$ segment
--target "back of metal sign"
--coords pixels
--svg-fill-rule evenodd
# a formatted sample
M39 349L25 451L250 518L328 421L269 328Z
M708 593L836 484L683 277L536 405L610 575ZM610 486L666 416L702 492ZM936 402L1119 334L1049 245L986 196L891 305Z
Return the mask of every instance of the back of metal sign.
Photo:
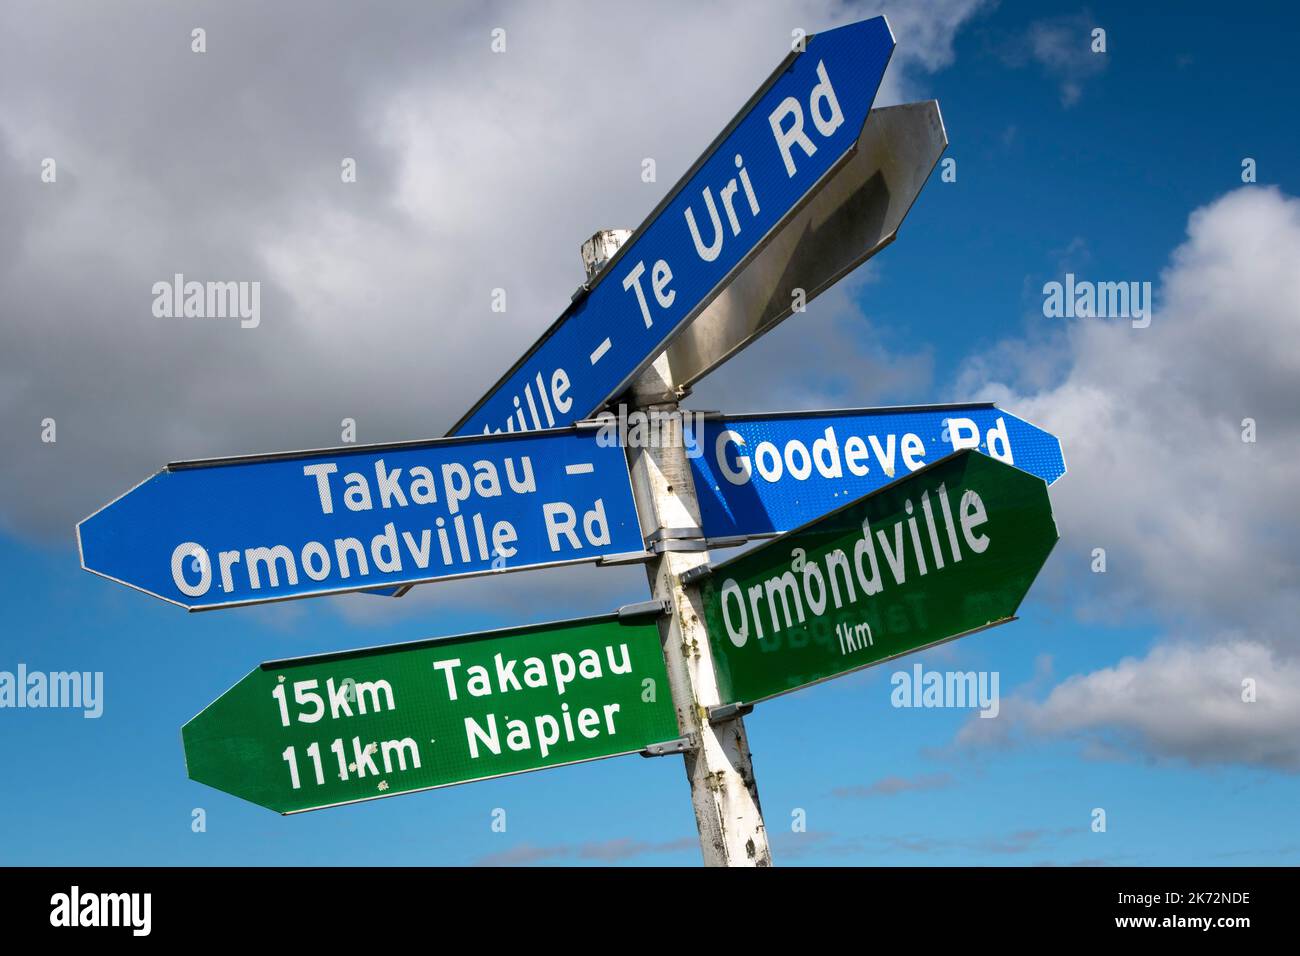
M666 350L675 384L690 385L793 313L797 289L802 289L804 301L810 300L890 243L948 142L936 100L871 110L854 152L807 204L776 231L767 244L710 307L689 325Z

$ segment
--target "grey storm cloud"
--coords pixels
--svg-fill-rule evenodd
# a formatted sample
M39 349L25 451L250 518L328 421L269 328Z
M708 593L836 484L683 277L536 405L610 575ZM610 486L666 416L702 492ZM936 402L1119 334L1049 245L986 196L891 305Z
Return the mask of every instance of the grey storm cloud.
M355 418L359 442L439 436L557 316L582 277L577 246L598 227L638 224L788 49L792 29L814 32L880 11L828 1L759 5L736 3L438 4L8 3L0 11L0 311L0 434L0 531L67 547L75 522L172 460L340 444L341 420ZM899 44L878 103L905 100L910 76L950 61L952 35L978 0L944 0L925 10L885 3ZM153 285L181 273L187 280L260 282L260 325L244 330L236 319L158 318L152 313ZM818 340L841 340L860 315L844 295L804 315ZM792 375L791 401L818 389L811 354L807 376ZM40 442L42 420L57 422L57 444ZM645 157L656 159L658 182L640 180ZM341 182L343 159L356 160L356 183ZM57 182L41 182L44 159L57 162ZM490 310L496 288L507 290L507 312ZM195 28L205 30L206 53L190 49ZM495 28L505 29L506 52L490 49ZM907 358L924 373L928 356ZM732 379L744 395L745 369ZM798 330L773 334L798 343Z

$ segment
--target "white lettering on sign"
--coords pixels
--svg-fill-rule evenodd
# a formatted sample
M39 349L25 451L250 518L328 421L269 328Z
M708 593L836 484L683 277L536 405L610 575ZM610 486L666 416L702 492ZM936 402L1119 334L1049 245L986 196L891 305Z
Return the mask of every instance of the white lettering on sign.
M714 262L721 255L728 237L741 237L745 223L741 215L746 209L751 220L759 214L761 206L743 156L737 152L734 157L736 174L724 183L703 186L697 203L688 204L683 214L694 252L704 262ZM659 259L650 268L651 295L647 295L644 280L648 264L642 259L630 265L621 280L622 288L634 296L640 318L646 329L655 325L656 313L668 310L676 299L676 291L671 289L672 270L667 261ZM808 157L815 153L817 146L805 130L805 112L798 98L791 96L786 98L768 118L789 177L797 172L791 149L797 144ZM823 139L833 134L845 120L824 64L819 61L816 71L818 81L809 93L807 115L816 134ZM609 350L612 341L607 337L590 356L593 365ZM743 205L737 201L743 194Z
M977 530L988 521L983 499L975 489L967 489L955 509L944 483L934 493L940 505L933 507L929 490L922 492L919 510L910 498L904 502L905 516L894 522L891 528L874 530L867 521L850 554L836 548L818 560L805 560L802 564L743 590L733 578L724 580L720 593L724 627L733 645L743 647L751 636L758 640L805 622L809 614L819 618L831 603L837 611L881 592L889 583L906 584L909 552L921 577L963 560L962 540L969 551L980 555L990 547L990 536ZM841 653L849 653L872 643L869 630L860 634L856 626L840 633ZM921 531L922 523L925 530L924 541L929 544L928 558Z
M522 394L513 396L514 411L503 428L494 429L484 424L483 434L496 434L552 428L557 425L557 415L566 415L572 408L573 397L568 394L571 384L568 372L562 367L554 370L548 378L541 372L536 373L534 381L526 384ZM599 359L593 354L592 365Z
M532 718L532 726L520 718L504 720L505 737L504 744L511 751L518 752L536 749L545 759L557 743L575 743L575 718L567 702L563 704L559 715L539 714ZM503 746L496 714L488 714L483 724L471 716L464 718L471 759L477 759L481 752L501 755ZM601 732L602 716L595 708L582 708L576 715L578 731L585 737L594 740ZM622 707L617 702L603 705L603 730L609 736L616 735L615 717Z
M415 570L436 576L439 570L504 561L518 554L519 530L510 519L491 519L475 509L496 499L526 498L538 494L533 462L528 455L426 466L390 467L382 457L360 469L343 472L339 462L325 461L302 465L307 492L325 515L437 507L430 527L398 532L395 522L386 522L378 533L366 537L342 536L326 540L263 544L211 553L200 543L188 540L177 545L170 556L170 570L175 587L188 598L204 597L216 586L225 594L297 586L305 579L324 583L332 577L346 581ZM572 558L612 544L604 498L537 502L550 556ZM566 475L594 474L592 461L566 463Z
M1008 464L1015 464L1004 418L1000 416L983 437L982 441L987 450L986 454ZM980 428L970 418L949 418L947 422L953 449L958 450L965 448L979 448L981 444Z
M627 644L604 646L603 652L587 647L574 654L563 652L517 659L495 654L491 667L478 664L465 667L460 657L434 661L432 667L444 677L448 701L458 701L464 694L477 699L529 689L552 688L556 697L562 697L570 686L578 681L597 681L606 676L630 674L633 669ZM481 720L474 717L463 718L471 760L489 754L499 756L506 750L518 752L535 750L546 759L558 745L617 734L616 718L622 706L617 703L604 704L601 708L585 707L573 712L565 701L555 713L538 713L527 721L489 713Z
M367 742L355 735L349 745L343 737L335 738L327 748L335 756L338 781L346 782L353 778L382 777L421 767L420 747L412 737ZM316 786L324 785L326 777L320 742L314 742L305 749L305 755L309 758L313 781ZM287 766L292 789L297 790L303 787L296 746L290 745L280 755ZM378 789L382 791L388 788L382 781Z
M798 99L792 95L785 98L769 116L769 122L789 177L795 177L797 170L791 148L797 145L808 158L815 154L817 147L804 129L805 115ZM829 137L845 121L823 62L819 61L816 72L820 82L812 90L809 101L809 113L816 131L822 138Z
M688 206L684 214L695 251L704 262L711 262L717 259L722 250L725 239L721 218L710 187L706 186L702 194L710 225L709 233L710 241L706 244L702 239L693 208ZM760 208L741 155L736 153L734 160L739 174L732 178L721 188L719 195L732 237L739 236L742 230L735 208L735 194L743 186L751 215L757 215Z
M930 451L921 437L913 432L858 435L851 435L842 441L833 426L828 426L811 444L794 437L779 445L765 440L751 447L741 433L732 429L722 429L713 443L713 459L717 473L732 485L743 486L753 481L755 473L766 483L777 483L787 478L805 482L815 475L825 479L839 479L849 475L861 478L871 473L873 460L885 477L895 478L899 465L911 473L926 465ZM966 448L976 448L1008 464L1015 464L1005 418L1000 415L994 424L984 432L969 418L946 419L949 440L935 451L944 455Z
M692 249L702 262L712 263L721 257L728 239L738 240L761 211L760 199L741 153L734 153L735 174L724 180L699 185L700 191L682 212ZM844 116L824 62L817 61L816 80L807 95L806 104L797 96L787 96L767 118L788 177L797 175L795 147L807 158L817 153L818 140L825 141L844 124ZM657 318L673 324L686 317L667 313L678 300L677 290L672 288L673 270L667 259L633 261L629 262L617 280L635 303L635 313L644 329L655 327ZM548 380L543 370L536 372L534 380L524 384L522 393L513 396L514 411L504 424L507 432L556 427L558 415L568 414L572 407L569 373L558 367ZM617 332L607 332L611 323L603 321L596 324L604 335L598 342L587 344L590 366L594 366L616 348ZM501 432L484 424L483 433Z
M518 461L507 456L500 466L486 459L473 462L469 467L459 462L443 463L436 478L429 467L412 466L403 484L401 468L387 469L382 458L374 462L374 494L368 476L360 472L350 472L342 477L342 504L351 512L371 511L377 506L383 509L439 503L439 489L450 513L456 515L462 504L472 498L487 499L503 495L502 472L511 493L522 495L536 492L536 486L531 458L523 455ZM303 466L304 475L314 478L323 514L333 514L336 508L335 493L340 488L329 479L338 472L338 465L332 462Z
M555 653L546 658L534 656L523 659L506 659L500 654L496 655L492 670L482 665L471 665L461 674L462 660L458 658L435 661L432 666L445 678L449 702L458 700L462 692L474 697L486 697L495 694L505 694L525 688L535 689L553 687L557 696L563 696L567 688L577 680L598 680L607 673L613 675L630 674L632 667L627 644L605 646L603 657L596 649L581 649L576 656L565 652Z
M673 275L666 261L660 259L653 265L651 285L655 300L661 309L667 309L675 300L677 292L667 289ZM634 290L646 329L654 323L640 279L645 271L645 262L638 262L629 272L621 284L625 290Z
M288 684L284 675L279 675L271 694L278 707L281 726L288 727L295 723L314 724L326 719L336 720L397 711L392 684L386 679L358 681L350 677L327 677L323 685L319 678L301 679ZM367 741L358 735L350 739L337 736L324 751L319 741L313 742L302 751L308 762L306 768L300 767L298 746L289 745L279 754L286 766L292 790L301 790L304 785L304 768L310 773L306 781L322 787L327 781L325 752L334 754L337 767L337 780L346 782L353 778L384 777L421 767L420 747L412 737ZM377 789L382 792L389 786L382 780Z
M331 676L322 689L317 679L295 681L292 685L293 703L298 709L291 715L286 686L282 677L270 694L277 703L282 726L289 727L292 722L317 723L329 713L331 720L395 710L392 685L386 680L360 682L350 679L342 679L336 682Z

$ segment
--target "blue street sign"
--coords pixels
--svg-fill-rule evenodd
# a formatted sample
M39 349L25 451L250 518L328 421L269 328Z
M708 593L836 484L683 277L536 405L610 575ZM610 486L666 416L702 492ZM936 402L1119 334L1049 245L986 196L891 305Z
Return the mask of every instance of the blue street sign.
M711 146L598 275L513 369L451 431L456 435L552 428L587 418L624 389L707 306L785 220L815 193L817 186L853 152L895 44L883 16L807 37L804 52L792 52Z
M962 448L973 448L1053 484L1067 471L1058 438L990 403L935 406L728 416L704 420L702 441L686 438L704 531L707 538L764 535L789 531Z
M172 464L80 523L77 529L83 568L194 611L584 561L645 550L623 449L599 443L594 432L565 429L547 432L366 446Z

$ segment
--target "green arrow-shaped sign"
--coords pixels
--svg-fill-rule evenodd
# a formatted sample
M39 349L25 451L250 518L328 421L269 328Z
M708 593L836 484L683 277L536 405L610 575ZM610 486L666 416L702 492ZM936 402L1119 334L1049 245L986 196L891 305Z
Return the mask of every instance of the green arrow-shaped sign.
M754 550L713 568L701 588L707 626L717 665L723 703L752 703L1010 620L1058 538L1044 480L967 449L943 459Z
M678 728L663 661L655 610L648 614L606 616L262 664L184 726L181 734L190 778L284 814L634 752L678 737Z

